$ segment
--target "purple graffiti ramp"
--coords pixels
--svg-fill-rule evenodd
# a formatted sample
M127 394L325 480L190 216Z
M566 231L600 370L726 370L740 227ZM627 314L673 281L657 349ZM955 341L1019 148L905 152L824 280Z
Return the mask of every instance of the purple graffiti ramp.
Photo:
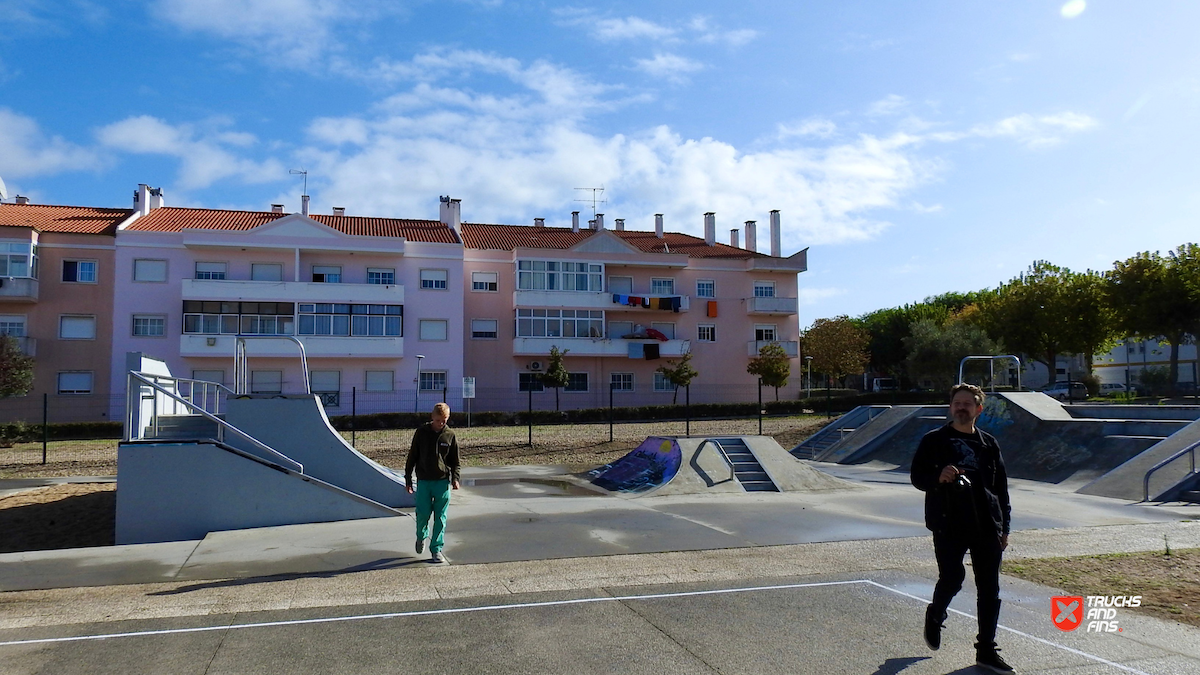
M657 437L649 437L635 449L616 461L598 468L588 473L588 477L593 484L613 492L641 493L660 487L670 481L678 473L682 460L682 454L678 444L673 438Z

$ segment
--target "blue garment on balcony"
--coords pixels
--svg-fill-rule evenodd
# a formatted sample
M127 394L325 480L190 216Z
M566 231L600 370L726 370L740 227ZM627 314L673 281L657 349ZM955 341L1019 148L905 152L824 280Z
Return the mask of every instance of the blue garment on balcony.
M644 343L638 342L630 342L628 345L628 357L632 359L644 359Z

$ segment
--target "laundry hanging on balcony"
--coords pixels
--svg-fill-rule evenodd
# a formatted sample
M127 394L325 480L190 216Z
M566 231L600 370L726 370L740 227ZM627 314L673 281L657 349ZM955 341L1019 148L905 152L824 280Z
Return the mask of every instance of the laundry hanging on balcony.
M659 345L654 343L644 344L644 356L645 360L655 360L659 358L660 354Z

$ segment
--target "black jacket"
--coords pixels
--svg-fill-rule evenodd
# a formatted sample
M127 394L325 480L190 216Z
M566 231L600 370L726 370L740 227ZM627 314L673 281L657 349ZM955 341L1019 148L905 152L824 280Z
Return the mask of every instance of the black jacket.
M964 529L964 519L955 511L961 508L961 504L950 491L956 488L938 482L939 475L946 466L953 465L964 470L972 485L971 490L979 528L993 529L998 534L1008 534L1010 530L1011 512L1005 465L995 438L989 434L977 429L974 434L965 434L954 429L950 423L926 434L922 439L911 464L910 473L912 485L925 492L925 517L927 528L934 532L947 532ZM960 534L972 534L968 532L953 532Z
M460 475L459 450L454 432L447 426L440 432L435 431L430 422L426 422L415 431L406 461L405 474L406 482L411 485L414 469L417 480L446 480L459 481Z

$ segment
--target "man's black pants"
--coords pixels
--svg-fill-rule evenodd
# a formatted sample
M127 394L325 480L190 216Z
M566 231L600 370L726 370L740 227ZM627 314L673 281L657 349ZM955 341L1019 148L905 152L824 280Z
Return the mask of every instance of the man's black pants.
M934 617L941 617L948 607L952 599L961 589L965 578L964 555L970 551L977 590L977 609L979 629L976 646L978 650L994 649L1000 608L999 587L999 572L1002 556L999 538L994 532L986 531L967 535L947 532L935 532L933 536L935 553L939 570L939 577L934 590L931 607Z

